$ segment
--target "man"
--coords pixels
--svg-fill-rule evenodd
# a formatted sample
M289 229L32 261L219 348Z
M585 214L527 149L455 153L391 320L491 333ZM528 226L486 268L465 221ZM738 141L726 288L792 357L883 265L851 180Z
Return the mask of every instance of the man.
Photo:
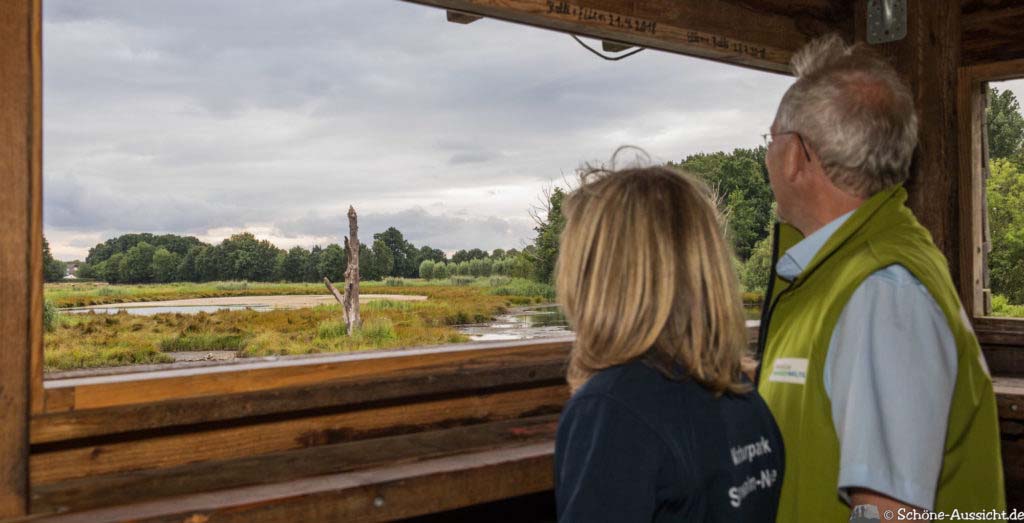
M786 471L777 522L849 522L852 508L872 506L895 521L902 510L1002 510L1005 506L997 412L988 370L948 272L947 262L906 206L905 182L917 140L917 122L912 96L891 66L863 46L847 47L838 36L814 40L792 58L797 80L784 96L771 129L766 161L782 224L775 232L774 272L761 322L759 389L778 421L786 448Z

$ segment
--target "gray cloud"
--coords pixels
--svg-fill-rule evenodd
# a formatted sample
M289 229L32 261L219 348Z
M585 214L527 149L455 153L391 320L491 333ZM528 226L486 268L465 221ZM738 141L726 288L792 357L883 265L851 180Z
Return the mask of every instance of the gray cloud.
M444 11L398 1L337 0L177 0L173 2L126 0L47 0L44 4L44 209L46 230L63 231L53 250L66 258L81 252L72 240L123 229L198 233L222 228L261 227L307 238L318 234L297 229L306 216L324 216L351 203L366 215L406 220L410 238L420 222L433 223L414 236L441 248L483 247L472 243L513 234L529 239L527 210L542 187L573 171L581 162L606 159L619 144L642 145L658 160L678 159L690 153L758 145L788 78L650 51L615 64L595 59L565 35L486 19L466 26L444 22Z

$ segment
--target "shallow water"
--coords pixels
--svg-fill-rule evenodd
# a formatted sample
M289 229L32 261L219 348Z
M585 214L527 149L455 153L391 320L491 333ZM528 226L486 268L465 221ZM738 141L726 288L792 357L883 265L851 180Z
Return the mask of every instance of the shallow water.
M569 333L568 325L564 315L558 306L551 305L519 309L497 317L491 323L468 325L459 327L459 331L466 335L473 341L508 341L533 339L562 336Z
M570 333L566 317L557 305L545 305L520 309L507 314L496 317L494 321L484 324L467 325L459 327L459 331L468 336L473 341L513 341L546 338L563 336ZM758 307L746 307L748 327L759 319L760 312Z
M74 314L85 314L89 313L104 314L116 314L122 312L134 315L152 315L166 313L196 314L201 312L210 313L226 310L242 310L249 309L262 312L274 309L267 305L254 304L252 305L206 305L184 306L158 306L148 307L142 306L120 307L113 305L108 307L64 309L62 312Z

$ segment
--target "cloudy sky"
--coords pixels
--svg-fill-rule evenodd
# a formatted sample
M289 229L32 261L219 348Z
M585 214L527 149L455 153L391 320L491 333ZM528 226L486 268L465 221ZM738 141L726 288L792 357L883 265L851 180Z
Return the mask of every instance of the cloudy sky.
M523 247L534 235L528 212L545 186L564 182L582 162L606 160L619 144L644 146L657 161L677 160L688 154L759 145L789 78L649 50L620 62L601 61L563 34L485 19L466 26L446 22L444 11L393 0L305 0L288 2L248 0L46 0L44 10L44 223L54 254L61 259L83 258L90 246L124 232L185 233L213 243L245 229L282 247L340 242L344 212L351 203L360 212L362 239L393 225L414 243L443 249Z

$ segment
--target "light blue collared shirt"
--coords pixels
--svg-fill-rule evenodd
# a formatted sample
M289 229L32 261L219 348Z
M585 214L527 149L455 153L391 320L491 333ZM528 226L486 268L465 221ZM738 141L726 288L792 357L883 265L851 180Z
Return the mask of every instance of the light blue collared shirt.
M871 274L854 292L841 314L829 343L823 378L840 447L839 495L849 504L849 488L866 488L911 505L932 510L943 458L948 417L957 373L957 352L955 340L943 313L924 285L902 265L891 265ZM801 273L827 241L851 215L852 210L809 235L784 253L776 264L777 275L791 281Z

